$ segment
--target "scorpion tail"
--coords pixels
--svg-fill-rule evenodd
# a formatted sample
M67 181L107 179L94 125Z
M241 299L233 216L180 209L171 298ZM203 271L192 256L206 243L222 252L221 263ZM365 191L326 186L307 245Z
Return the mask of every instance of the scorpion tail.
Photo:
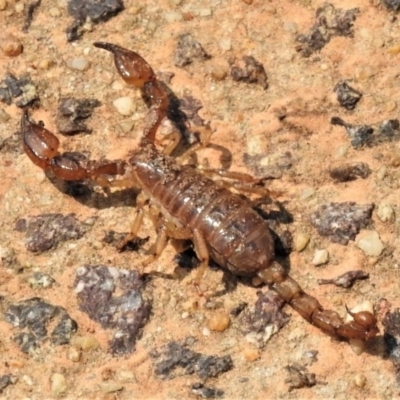
M349 314L353 317L353 321L345 322L336 312L324 309L317 299L304 292L297 282L292 279L278 263L274 262L268 269L259 272L258 276L274 290L294 309L304 318L309 322L332 336L345 339L356 339L367 340L375 337L378 332L376 316L368 311L364 311L352 313L348 310Z

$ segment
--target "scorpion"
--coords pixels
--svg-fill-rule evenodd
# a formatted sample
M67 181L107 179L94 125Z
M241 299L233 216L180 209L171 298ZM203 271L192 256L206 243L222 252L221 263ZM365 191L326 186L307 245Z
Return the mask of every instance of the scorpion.
M156 133L168 110L169 98L166 90L150 66L138 53L110 43L97 42L93 45L112 53L116 69L125 82L141 90L143 98L147 99L149 108L140 145L132 152L128 160L100 161L82 160L69 153L59 153L59 139L42 125L32 122L26 110L22 117L21 124L24 151L34 164L46 171L52 171L55 176L66 181L89 180L105 187L114 185L135 187L141 190L137 198L137 211L131 228L130 239L136 237L143 221L145 205L150 204L149 212L154 221L158 215L165 218L156 224L158 233L155 242L150 248L146 264L158 258L170 239L189 239L193 244L195 252L200 262L196 280L200 280L207 268L210 258L220 266L237 276L252 277L257 276L305 319L324 332L340 339L358 339L366 341L376 336L378 332L376 316L370 311L351 312L347 309L353 320L344 322L337 312L324 309L317 299L307 294L300 286L275 259L274 241L267 221L252 208L248 199L233 192L223 185L218 185L211 177L201 173L189 165L180 163L167 152L160 151L156 143Z

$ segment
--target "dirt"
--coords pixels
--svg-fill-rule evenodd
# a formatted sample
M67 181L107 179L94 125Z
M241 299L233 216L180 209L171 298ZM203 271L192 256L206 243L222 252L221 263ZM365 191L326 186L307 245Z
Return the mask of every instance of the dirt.
M176 250L169 244L159 260L143 268L145 256L136 246L132 251L118 252L115 244L104 240L108 232L129 232L133 220L136 192L112 189L110 193L93 186L69 185L46 176L24 153L19 133L22 110L27 95L32 95L31 117L59 136L63 151L84 151L88 158L127 159L143 129L147 109L137 90L124 84L115 71L110 54L93 47L92 42L105 41L138 51L179 99L192 97L198 125L210 123L212 145L197 154L200 164L263 177L273 199L283 205L291 217L276 228L278 236L287 230L295 238L304 233L310 240L304 249L296 248L284 258L293 276L308 293L318 298L325 308L344 314L346 309L369 299L376 306L384 297L393 309L399 306L399 127L394 133L384 134L378 128L383 121L399 119L400 15L395 13L396 2L388 2L393 11L377 0L331 1L332 7L315 0L199 2L193 0L123 1L125 10L109 13L105 22L73 20L68 12L68 1L0 1L0 82L9 72L19 79L28 74L36 87L37 100L32 93L0 103L0 390L2 399L107 398L130 399L222 397L227 399L334 398L399 398L395 367L388 357L383 338L383 310L378 310L380 334L367 343L362 355L356 355L349 344L330 337L305 321L287 305L283 311L292 316L279 325L280 329L262 346L242 332L239 319L242 308L255 306L260 288L210 267L201 285L202 297L193 284L197 269L177 267ZM100 265L130 271L159 274L145 278L142 296L152 307L134 344L134 352L116 356L109 350L114 330L85 313L76 290L79 267ZM358 205L375 204L367 229L376 231L385 248L380 255L368 256L350 239L345 246L318 234L309 216L325 203L353 202ZM15 340L23 329L4 318L10 306L38 297L39 303L62 308L78 326L61 345L42 336L34 350L24 352ZM45 251L30 252L25 233L15 222L44 214L74 215L86 228L82 237L68 237ZM195 374L197 366L175 370L172 375L160 376L153 355L172 342L187 346L183 354L194 354L196 360L230 359L229 366L216 375ZM70 98L101 101L84 119L84 132L65 137L56 129L60 99ZM370 278L357 281L349 288L318 284L318 279L333 279L349 271L363 270ZM341 118L348 126L373 126L374 131L355 146L345 127L331 124L332 117ZM366 165L367 174L350 173L351 178L342 182L331 177L330 170L348 164ZM334 90L344 82L358 95L349 108L342 107ZM112 101L123 96L132 97L135 109L127 116L119 115ZM151 240L138 246L147 249L157 236L148 217L139 236ZM229 315L230 323L218 331L208 329L208 320L215 315ZM313 266L315 249L326 249L330 255L327 264ZM89 63L83 70L71 68L71 60L82 58ZM183 36L197 50L177 49ZM384 219L379 210L388 205L392 213ZM168 132L171 123L164 121L159 134ZM240 80L231 67L240 65ZM50 333L57 322L46 322ZM31 276L49 277L38 283ZM194 264L190 254L184 263ZM16 41L23 45L5 46Z

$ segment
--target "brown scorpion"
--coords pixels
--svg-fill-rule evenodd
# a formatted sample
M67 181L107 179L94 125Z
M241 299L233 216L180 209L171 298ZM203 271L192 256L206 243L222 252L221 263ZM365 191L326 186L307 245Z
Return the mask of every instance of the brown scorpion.
M70 181L88 179L103 186L115 185L136 187L142 190L137 200L138 210L132 226L131 238L137 235L144 216L143 206L150 202L152 216L159 214L164 215L164 223L158 223L158 236L145 263L153 262L164 249L169 238L180 239L190 239L201 263L197 277L198 281L206 269L210 258L233 274L239 276L258 276L309 322L329 334L338 338L368 340L378 333L376 316L367 310L350 314L354 320L345 323L336 312L324 309L317 299L305 293L301 288L274 259L274 242L267 222L252 208L247 200L189 166L177 163L175 159L159 150L155 143L157 129L166 115L169 103L167 92L147 62L137 53L109 43L97 42L94 46L110 51L113 55L116 68L123 79L142 91L143 96L148 99L150 106L140 146L132 152L129 161L83 161L67 153L59 154L59 139L41 125L32 123L26 111L22 118L23 145L26 153L33 163L45 170L51 170L58 178Z

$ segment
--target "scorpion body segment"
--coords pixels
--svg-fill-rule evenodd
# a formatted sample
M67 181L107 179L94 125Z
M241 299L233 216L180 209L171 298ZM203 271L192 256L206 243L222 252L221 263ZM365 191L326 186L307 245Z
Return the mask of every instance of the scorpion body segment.
M274 258L274 242L266 221L250 207L247 201L223 187L218 186L213 180L198 173L191 167L177 165L173 158L160 154L153 144L148 141L129 161L133 169L137 181L146 194L159 205L182 226L187 227L192 231L197 230L206 242L210 256L216 262L236 275L243 276L253 276L271 263Z
M159 235L154 246L156 257L166 245L167 237L191 238L197 254L202 262L202 267L206 266L210 257L222 267L239 276L258 276L275 291L306 320L330 335L342 338L368 340L378 333L376 317L372 313L365 311L350 314L354 321L346 322L335 312L323 309L318 300L304 292L301 288L274 259L274 242L266 221L251 208L248 201L188 166L178 164L175 159L162 153L155 144L155 135L168 110L168 95L152 69L140 55L112 44L99 42L95 46L112 52L118 72L126 82L139 88L150 106L140 147L132 152L128 161L83 161L66 154L58 154L59 140L43 127L30 121L26 113L22 118L22 126L25 152L34 163L44 169L51 169L55 175L62 179L69 180L90 179L102 185L114 184L110 177L122 176L120 182L141 188L144 197L166 218L166 223L161 226ZM133 231L137 233L144 215L139 203L139 208ZM167 227L168 223L175 226L176 230Z

